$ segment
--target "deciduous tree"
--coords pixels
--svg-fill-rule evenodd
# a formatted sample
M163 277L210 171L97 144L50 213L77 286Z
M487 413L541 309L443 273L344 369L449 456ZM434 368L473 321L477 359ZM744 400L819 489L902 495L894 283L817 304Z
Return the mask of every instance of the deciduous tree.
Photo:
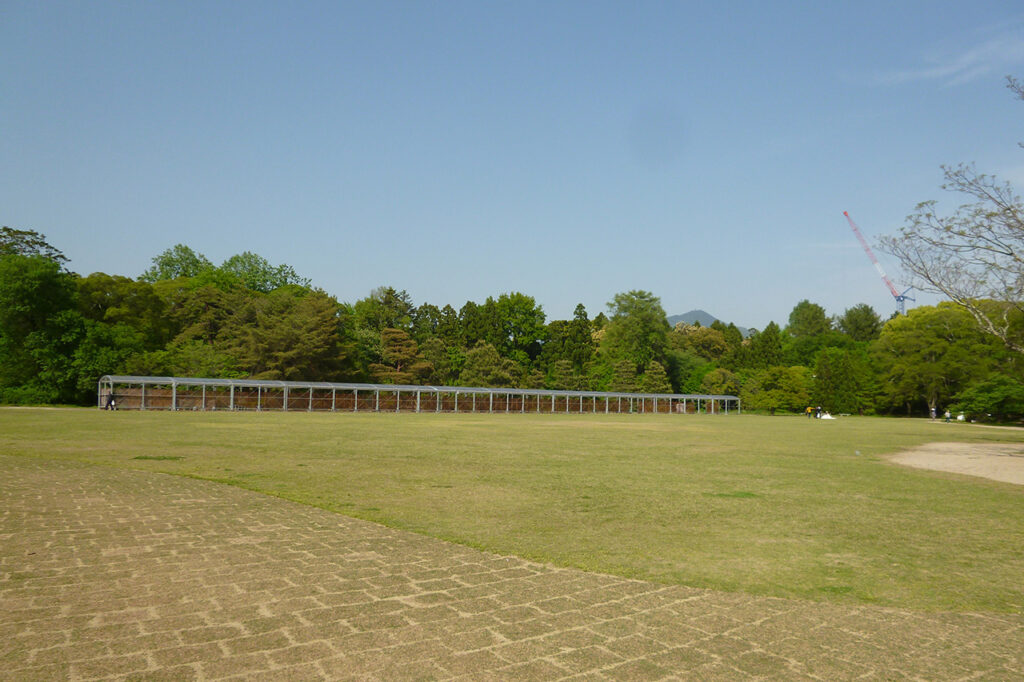
M659 298L647 291L635 290L617 294L608 305L611 315L603 341L607 352L612 358L628 360L633 363L635 373L639 374L653 360L664 361L669 326Z
M204 256L194 251L189 247L183 244L178 244L155 256L152 260L153 265L142 274L139 279L149 282L195 277L206 271L214 268L213 264Z

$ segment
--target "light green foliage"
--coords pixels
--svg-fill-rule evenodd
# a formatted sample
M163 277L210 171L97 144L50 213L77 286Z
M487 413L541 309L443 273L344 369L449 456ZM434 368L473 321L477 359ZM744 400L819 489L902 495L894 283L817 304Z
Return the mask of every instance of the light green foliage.
M580 389L581 377L575 373L572 363L568 360L564 359L559 359L552 364L549 371L548 380L546 383L547 388L559 390L575 390Z
M206 257L194 251L189 247L183 244L177 244L152 259L153 265L142 274L139 279L148 282L196 277L205 271L211 270L215 267Z
M647 291L635 290L629 292L616 294L613 300L608 305L611 316L602 342L603 350L610 359L631 361L636 373L640 373L653 360L664 361L669 326L659 298Z
M465 354L460 346L447 346L439 337L433 337L426 340L419 348L420 354L425 362L429 363L431 369L429 374L425 377L424 383L429 385L442 386L453 385L457 383L463 365L465 361Z
M461 385L473 387L515 387L515 376L516 366L511 360L502 357L494 346L485 342L480 342L466 353L466 359L460 377Z
M641 378L640 384L642 392L655 393L672 393L672 387L665 369L662 364L656 361L652 361Z
M165 349L132 356L125 361L126 373L130 375L147 376L173 376L223 378L242 378L248 375L239 368L238 360L231 354L211 344L198 340L182 340L168 345Z
M497 328L497 348L502 355L524 366L539 355L545 327L545 316L541 306L537 304L533 297L517 292L500 295L494 304Z
M639 382L634 362L628 359L624 359L614 362L610 385L607 390L615 392L637 392L639 389Z
M684 350L708 361L715 361L720 359L730 350L730 346L723 331L712 327L702 327L698 325L690 325L680 322L670 331L668 339L668 346L673 350Z
M778 410L790 412L802 412L810 402L811 373L807 368L802 366L785 367L781 366L774 366L766 369L754 371L744 382L740 394L744 410L764 410L774 414Z
M710 326L711 329L721 332L729 350L737 348L743 342L743 335L734 323L730 323L726 325L719 320L715 320Z
M739 395L741 390L741 385L738 377L729 370L722 368L716 368L705 374L701 382L701 393L716 395Z
M285 286L291 285L308 288L310 284L310 280L298 276L291 266L284 264L273 266L264 258L252 252L246 251L229 258L220 266L219 270L235 278L246 288L250 290L266 293Z

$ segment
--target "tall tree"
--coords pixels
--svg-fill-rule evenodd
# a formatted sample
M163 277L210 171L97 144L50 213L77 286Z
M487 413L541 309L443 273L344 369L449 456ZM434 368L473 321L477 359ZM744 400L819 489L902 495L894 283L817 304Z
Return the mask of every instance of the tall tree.
M836 325L839 330L850 337L855 341L864 342L876 339L882 330L882 322L879 316L870 305L862 303L847 309L836 321Z
M616 294L612 302L607 303L611 316L604 338L604 343L610 357L631 361L637 374L641 373L652 360L664 361L669 326L659 298L646 291L635 290L624 293Z
M864 407L863 390L861 379L862 373L856 365L854 357L850 351L834 348L826 348L818 355L815 368L813 391L813 399L815 403L830 411L842 413L860 413Z
M949 403L956 394L978 378L986 375L995 360L997 348L983 335L967 311L947 302L934 306L922 306L888 322L872 348L874 362L880 371L884 399L893 407L904 406L909 413L916 404L937 409Z
M781 365L783 360L783 339L781 330L773 320L761 331L751 336L749 347L750 368L767 368L773 366Z
M796 304L790 314L787 332L795 338L806 338L824 335L831 330L831 322L822 306L811 302L805 299Z
M438 335L438 331L442 320L442 312L437 306L427 303L423 303L414 310L411 331L412 337L420 344Z
M388 328L381 332L382 362L373 364L370 368L374 378L378 383L395 384L415 384L430 376L433 370L432 364L421 355L418 344L405 330Z
M575 307L573 320L568 323L565 334L564 357L569 360L577 373L582 373L587 365L593 358L595 347L592 325L588 317L584 304L580 303Z
M322 292L282 288L268 294L252 297L218 333L217 346L238 358L239 364L248 375L258 378L315 381L329 380L336 377L345 357L340 330L340 307L337 301Z
M533 297L517 292L500 295L494 305L498 338L498 348L501 353L524 367L533 359L539 355L544 332L545 315L541 306L537 304Z
M138 279L149 282L156 282L162 280L171 280L186 277L195 277L206 271L214 269L213 264L203 255L195 252L189 247L183 244L178 244L155 256L152 260L153 265L141 275Z
M63 271L59 261L40 255L0 254L0 387L4 394L0 399L36 402L73 401L77 380L71 365L71 357L82 332L83 322L77 310L74 276Z
M283 264L275 266L271 264L263 257L248 251L227 258L219 269L237 279L245 288L255 291L266 293L287 285L293 285L305 288L310 287L310 279L299 277L291 265Z
M168 315L168 304L150 283L121 276L112 276L101 272L77 279L77 295L80 311L85 318L99 322L128 325L140 333L142 342L147 350L161 349L173 336L175 327Z
M5 255L40 256L56 262L62 265L66 264L68 260L61 251L50 244L46 240L45 235L32 230L20 230L4 226L0 230L0 256Z
M369 296L356 302L354 306L354 316L358 327L368 329L378 334L387 328L393 328L407 330L411 329L415 308L408 293L404 290L399 291L389 286L374 289Z

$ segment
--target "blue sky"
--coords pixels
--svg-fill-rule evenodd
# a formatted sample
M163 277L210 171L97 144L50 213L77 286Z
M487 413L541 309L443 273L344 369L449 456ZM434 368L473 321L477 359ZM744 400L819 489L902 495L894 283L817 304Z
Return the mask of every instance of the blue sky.
M453 305L519 290L536 298L551 319L568 318L579 301L594 315L620 290L654 291L670 315L698 308L746 327L785 322L792 307L805 297L835 314L864 301L886 316L895 306L841 214L848 209L871 243L897 230L919 201L942 198L940 164L971 162L1024 188L1024 105L1003 87L1005 74L1024 76L1024 7L1007 2L295 2L6 2L0 10L0 224L42 232L70 257L72 270L138 276L162 250L181 242L219 262L246 249L287 264L342 301L354 302L382 284L408 290L415 302ZM890 276L900 284L897 263L879 253Z

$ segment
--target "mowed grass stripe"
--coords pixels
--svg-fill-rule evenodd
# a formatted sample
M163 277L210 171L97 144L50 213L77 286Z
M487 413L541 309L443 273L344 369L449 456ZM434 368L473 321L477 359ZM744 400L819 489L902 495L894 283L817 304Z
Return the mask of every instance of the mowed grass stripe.
M0 410L0 452L170 473L215 480L503 554L666 583L848 603L872 603L933 610L1024 611L1024 489L1009 484L900 467L886 461L885 454L930 441L1024 442L1024 433L896 419L848 418L827 422L795 417L639 415L472 415L98 412L94 410Z

